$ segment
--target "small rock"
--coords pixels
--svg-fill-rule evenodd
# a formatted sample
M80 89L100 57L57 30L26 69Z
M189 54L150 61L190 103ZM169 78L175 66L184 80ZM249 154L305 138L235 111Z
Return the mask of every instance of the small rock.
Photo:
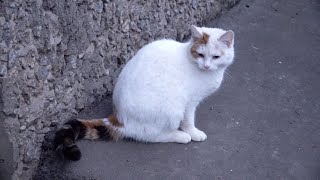
M138 28L137 24L133 21L131 21L130 26L132 29L133 30L137 32L141 32L141 30L142 29Z
M34 140L37 139L34 136L29 139L33 139L31 140L27 140L25 148L24 161L25 162L27 163L38 158L38 154L36 153L39 153L35 150L34 146L35 148L35 144Z
M25 124L24 126L23 124L20 128L20 130L25 130L26 128Z
M39 120L37 123L37 129L39 130L43 128L44 126L43 127L43 122Z
M95 10L96 12L101 13L103 12L103 2L102 1L98 1L95 5Z
M53 82L55 79L51 72L49 72L47 78L47 79L49 82Z
M80 57L80 59L84 57L84 53L80 53L78 56L79 59Z
M192 6L195 10L196 9L198 4L198 0L192 0Z
M1 65L0 68L0 77L4 77L7 73L7 67L5 65Z
M83 99L81 98L77 100L76 105L76 109L79 110L83 109L85 105L85 103Z
M34 71L29 70L25 73L27 74L27 78L30 79L34 79L35 75L34 76Z
M29 69L33 69L35 67L35 63L32 61L28 63L28 66L31 68Z
M49 43L51 46L54 46L58 44L62 41L62 35L59 35L54 37L51 35L50 34Z
M41 58L40 61L40 65L44 66L49 64L49 58L48 60L47 56L45 56Z
M92 55L95 49L95 47L93 43L90 43L90 44L86 50L86 54Z
M3 26L5 23L5 17L0 17L0 26Z
M12 8L16 8L17 6L18 5L14 2L13 2L9 4L9 7Z
M145 20L140 20L142 21L139 21L137 25L138 25L138 28L143 29L145 28L146 24Z
M29 52L35 49L35 47L33 46L25 46L27 47L23 47L18 50L17 53L18 56L21 57L27 56Z
M11 100L9 102L8 100L4 108L3 107L3 111L6 115L15 114L15 110L18 106L19 108L19 103L16 97L10 97Z
M128 20L124 20L126 21L122 24L122 31L124 32L128 32L130 29L130 20L126 19Z
M69 89L65 92L64 99L63 97L62 101L65 105L69 105L70 102L74 94L73 93L71 88Z
M11 22L7 22L2 26L3 30L9 30L11 28L10 23Z
M25 10L21 8L21 10L19 7L18 16L17 17L21 19L27 15L25 14L27 14Z
M17 57L17 55L16 51L12 50L9 52L8 59L9 57L8 67L9 69L15 66Z
M41 36L42 26L35 26L34 28L33 26L33 31L32 31L34 36L37 38L39 38Z
M74 60L70 62L72 68L75 69L77 68L77 63L75 58Z
M31 131L35 131L36 130L34 125L30 126L28 129Z
M110 73L110 71L111 70L107 69L106 68L105 73L108 77Z
M41 67L38 69L37 76L39 80L45 80L47 78L49 71L47 67Z
M41 133L45 134L50 131L50 128L48 127L43 128L40 132Z
M0 61L2 61L7 62L8 60L8 55L4 54L0 55ZM0 47L0 51L1 49L3 47Z

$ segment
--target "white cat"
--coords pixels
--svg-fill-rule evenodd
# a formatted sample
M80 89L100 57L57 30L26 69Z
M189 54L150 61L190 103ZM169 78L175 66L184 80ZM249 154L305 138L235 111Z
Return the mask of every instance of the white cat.
M151 43L140 49L137 53L125 66L121 72L116 83L113 94L114 114L104 119L90 121L78 120L69 121L61 131L67 131L70 129L83 129L78 138L96 139L108 132L113 139L124 137L146 142L166 142L187 143L191 141L204 141L207 137L205 133L195 127L195 114L196 108L202 100L217 90L221 85L226 68L233 62L234 56L234 33L231 31L225 31L221 29L191 26L192 37L190 41L185 43L181 43L173 40L159 40ZM64 139L70 136L59 136L57 132L56 143L62 145L59 139ZM74 136L72 144L76 147L74 143L76 136Z

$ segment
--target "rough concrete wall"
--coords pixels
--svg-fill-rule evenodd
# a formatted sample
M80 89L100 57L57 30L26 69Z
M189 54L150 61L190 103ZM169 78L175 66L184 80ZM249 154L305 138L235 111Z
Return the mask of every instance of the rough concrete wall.
M120 0L116 1L108 0L0 0L0 72L4 119L5 125L14 149L13 156L16 163L14 177L22 179L29 177L38 161L40 153L40 147L45 135L51 127L62 123L69 118L77 115L79 111L94 102L106 96L111 94L115 80L124 64L130 59L138 49L147 43L156 39L167 38L182 40L189 34L189 24L200 24L205 20L214 18L222 10L234 5L238 0L181 0L173 1L157 0L153 1L139 0Z

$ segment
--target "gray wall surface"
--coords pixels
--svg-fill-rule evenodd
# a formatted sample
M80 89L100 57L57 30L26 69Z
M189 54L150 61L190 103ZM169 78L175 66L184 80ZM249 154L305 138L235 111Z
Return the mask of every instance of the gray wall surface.
M164 38L171 38L181 41L189 35L189 26L193 24L202 25L204 21L213 19L222 11L236 4L240 0L183 0L171 1L157 0L153 1L139 0L128 1L124 0L113 1L109 0L0 0L0 101L3 105L0 110L0 116L13 148L13 157L14 179L28 179L31 175L38 162L41 151L41 147L45 134L55 126L61 124L71 117L76 117L81 110L95 102L111 94L116 79L122 67L142 46L154 40ZM6 147L10 149L11 145L7 143Z

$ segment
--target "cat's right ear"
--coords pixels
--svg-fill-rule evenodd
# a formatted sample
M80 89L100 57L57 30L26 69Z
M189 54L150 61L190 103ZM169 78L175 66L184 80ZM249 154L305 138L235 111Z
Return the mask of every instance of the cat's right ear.
M193 25L192 24L190 30L191 28L191 36L196 39L203 37L202 36L202 31L201 33L200 28Z

